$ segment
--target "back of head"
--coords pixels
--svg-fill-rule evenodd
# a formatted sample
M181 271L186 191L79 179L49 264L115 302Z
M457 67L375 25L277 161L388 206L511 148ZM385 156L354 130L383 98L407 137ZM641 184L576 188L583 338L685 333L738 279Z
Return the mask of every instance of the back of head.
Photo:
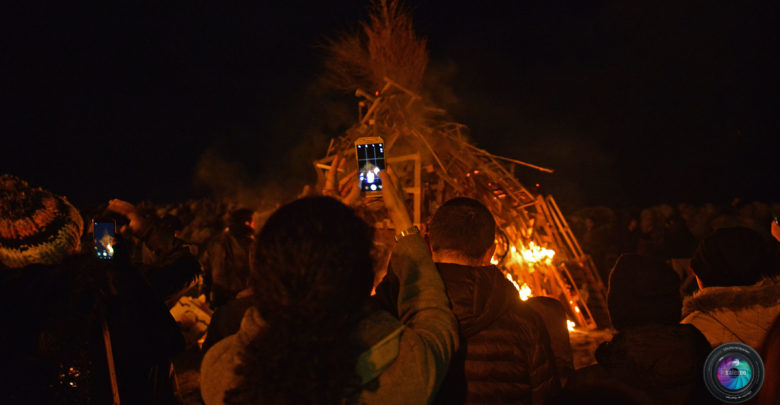
M430 224L429 231L431 247L434 252L447 250L457 252L469 258L478 259L494 244L496 223L490 211L482 204L476 200L469 198L459 197L450 200L443 204L435 213Z
M305 304L313 304L310 310L333 315L334 311L353 310L369 296L373 280L371 254L373 230L350 209L334 199L325 197L315 197L297 200L277 210L268 220L258 235L253 250L254 256L251 263L253 284L260 299L261 311L266 320L271 321L282 310L298 310Z
M773 266L772 256L765 240L759 233L751 229L742 227L718 229L703 239L699 244L690 264L693 271L705 287L720 286L745 286L755 284L764 276L773 276L777 271Z
M611 319L614 327L619 330L649 324L666 324L670 325L679 324L682 302L679 291L680 281L676 273L672 268L661 262L651 258L634 254L625 254L619 257L610 274L608 294L608 306Z
M55 195L40 188L32 188L24 181L10 175L0 175L0 262L10 268L21 268L33 264L56 264L77 251L83 229L83 221L77 209L63 197Z
M373 281L371 253L373 230L347 207L336 200L326 197L314 197L297 200L277 210L267 221L255 240L251 262L251 282L254 289L257 309L269 327L251 342L238 373L244 377L245 384L228 393L228 401L238 403L254 402L275 403L336 403L353 377L357 353L350 341L350 335L364 303L369 297Z

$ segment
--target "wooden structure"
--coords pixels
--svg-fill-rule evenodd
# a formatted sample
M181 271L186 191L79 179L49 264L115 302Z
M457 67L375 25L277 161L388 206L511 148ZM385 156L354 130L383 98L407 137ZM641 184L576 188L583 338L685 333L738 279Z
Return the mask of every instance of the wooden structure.
M553 170L495 155L471 145L464 133L464 125L443 120L444 111L426 105L420 96L387 78L385 87L373 94L359 90L359 122L340 137L332 140L325 157L314 163L322 177L336 155L354 157L354 140L363 136L380 136L384 139L387 161L399 178L405 191L411 195L410 204L414 222L424 230L428 220L442 203L455 196L466 196L479 200L490 209L497 221L497 249L493 261L527 294L552 296L568 304L569 317L582 327L608 326L609 320L606 311L604 285L589 256L583 252L552 196L542 196L524 187L512 173L517 165L549 172ZM374 224L379 228L387 226L387 220Z

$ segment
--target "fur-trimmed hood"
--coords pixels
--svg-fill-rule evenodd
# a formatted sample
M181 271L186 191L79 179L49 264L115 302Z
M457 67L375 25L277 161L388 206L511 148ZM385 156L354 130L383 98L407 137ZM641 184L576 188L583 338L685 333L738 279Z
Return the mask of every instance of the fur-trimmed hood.
M712 311L725 310L737 311L758 305L767 308L780 304L780 276L770 277L750 286L716 287L708 287L699 291L692 296L686 298L683 303L682 316L683 318L694 312L699 311L707 313Z

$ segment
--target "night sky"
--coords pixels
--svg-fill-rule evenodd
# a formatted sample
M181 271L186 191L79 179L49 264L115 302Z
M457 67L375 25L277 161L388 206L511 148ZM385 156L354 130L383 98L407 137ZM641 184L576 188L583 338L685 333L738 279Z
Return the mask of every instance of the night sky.
M554 194L562 206L573 208L594 205L646 207L660 202L728 203L737 196L746 201L780 202L780 154L778 9L774 2L712 2L658 1L648 2L518 1L501 5L497 2L421 0L411 3L418 33L427 39L431 58L426 80L434 100L456 120L469 126L475 144L490 151L557 170L553 175L522 170L521 179ZM81 7L63 1L41 6L26 2L4 12L6 33L2 61L4 112L0 172L9 172L89 206L116 197L130 200L179 201L208 191L196 178L196 165L209 155L222 163L220 173L263 189L297 189L312 175L310 161L323 155L329 139L347 128L356 117L354 97L323 92L319 85L326 39L353 27L366 15L367 1L284 2L236 6L199 1L158 2L116 1Z

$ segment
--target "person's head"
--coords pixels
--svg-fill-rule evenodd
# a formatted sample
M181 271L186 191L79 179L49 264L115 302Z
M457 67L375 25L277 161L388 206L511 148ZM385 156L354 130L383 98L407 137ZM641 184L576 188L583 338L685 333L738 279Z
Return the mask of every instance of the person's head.
M488 263L495 247L495 233L496 223L490 211L482 204L476 200L470 198L458 197L445 202L434 214L429 227L429 239L434 258L437 262L441 258L448 258L450 262L463 262L461 264L467 264L484 265Z
M256 294L261 298L261 312L270 322L280 311L301 309L302 305L311 305L310 311L318 311L330 316L343 316L345 311L353 311L369 296L372 286L373 275L371 254L373 229L355 215L353 211L336 200L328 197L313 197L297 200L280 208L268 220L258 235L252 249L251 274Z
M59 263L66 257L78 252L83 228L83 221L77 209L67 201L65 197L55 195L40 188L32 188L24 181L12 175L0 175L0 262L10 268L20 268L35 264L43 264L47 265Z
M663 324L674 325L680 323L682 300L679 291L680 281L676 273L672 268L661 262L651 258L634 254L624 254L619 257L610 274L607 300L610 317L614 327L619 330L650 324Z
M773 259L766 240L757 232L751 229L742 227L720 228L706 237L699 243L690 265L701 286L705 287L722 286L745 286L755 284L764 276L774 276L778 270L773 267Z
M258 311L268 328L251 342L241 366L237 371L245 377L246 384L228 393L229 402L322 403L336 402L355 375L353 367L344 364L355 364L358 351L351 343L350 336L372 288L373 274L371 253L373 230L350 209L334 199L326 197L313 197L297 200L278 209L266 222L254 241L251 258L251 282Z

